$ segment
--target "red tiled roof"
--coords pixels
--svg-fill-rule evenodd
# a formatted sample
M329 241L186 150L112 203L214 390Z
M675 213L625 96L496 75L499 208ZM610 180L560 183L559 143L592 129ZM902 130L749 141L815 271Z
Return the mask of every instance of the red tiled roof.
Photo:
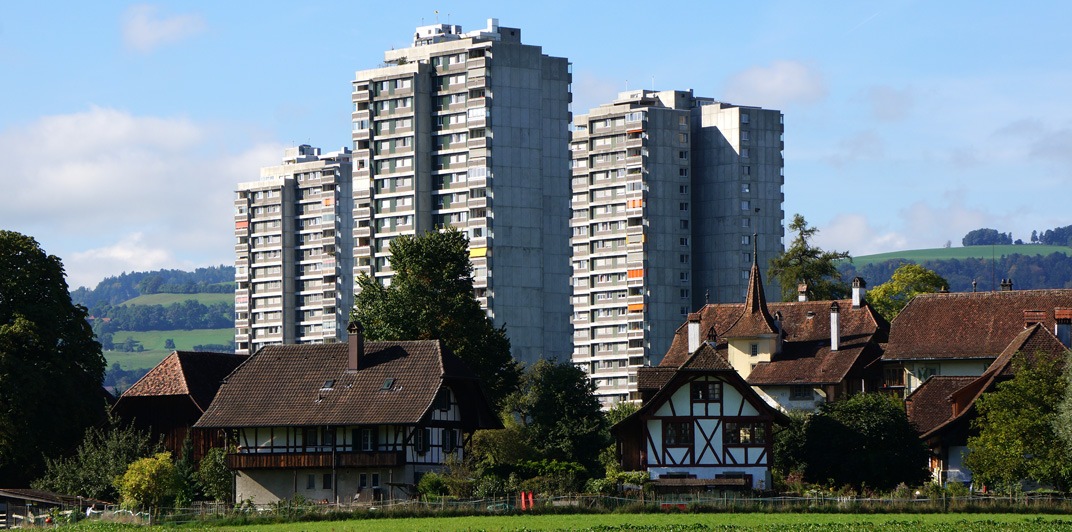
M176 351L166 357L122 395L120 399L135 397L189 396L202 412L206 409L216 394L223 379L244 361L248 356L223 353L207 352Z
M969 382L949 394L944 401L951 409L947 418L925 428L920 427L921 438L928 438L957 420L962 418L974 411L975 401L984 393L993 390L998 381L1013 377L1015 370L1012 362L1017 352L1031 358L1036 356L1055 357L1063 357L1067 349L1052 333L1040 324L1035 324L1019 333L980 377L971 377ZM926 403L936 401L933 396L924 396L917 400L924 411L941 409L937 406ZM932 377L923 383L925 385L936 377ZM906 399L906 403L914 396L915 392Z
M940 376L936 375L929 378L906 398L906 412L910 422L920 434L926 433L936 427L949 421L953 415L952 403L950 396L958 390L974 381L978 377L966 376Z
M1044 311L1043 326L1052 331L1055 324L1054 309L1072 307L1072 289L1053 289L1049 290L1022 290L972 293L922 294L912 299L892 323L884 360L914 360L971 358L992 359L998 357L1016 335L1025 329L1024 311L1035 310Z
M461 360L442 347L440 341L423 340L419 341L366 341L361 370L347 372L348 343L265 346L228 377L209 408L198 422L197 427L221 428L279 426L345 425L397 423L402 424L418 424L429 409L442 384L446 383L464 404L462 423L469 428L498 428L502 426L489 406L477 379Z

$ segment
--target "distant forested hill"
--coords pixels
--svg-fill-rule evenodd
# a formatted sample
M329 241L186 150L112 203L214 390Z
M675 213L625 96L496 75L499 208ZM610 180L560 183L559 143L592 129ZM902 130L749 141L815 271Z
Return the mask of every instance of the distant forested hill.
M955 292L972 291L972 281L976 280L978 291L997 290L1002 279L1013 279L1015 289L1033 289L1072 288L1072 258L1066 250L1042 255L1032 254L1033 249L1043 249L1047 246L1020 245L1016 246L996 246L996 250L992 256L990 247L971 247L982 256L953 258L942 258L943 253L954 256L963 252L963 248L905 251L901 257L896 257L896 253L884 254L880 257L860 257L852 263L846 261L839 265L844 281L860 275L870 287L886 282L899 265L908 262L919 264L938 273L950 283L949 290ZM1021 252L1007 253L1011 248Z
M86 306L89 310L101 305L116 305L144 294L167 293L191 294L196 293L233 293L235 288L234 281L235 270L233 266L217 266L198 268L191 272L180 270L164 270L124 273L118 276L105 278L93 290L82 286L71 292L72 302Z

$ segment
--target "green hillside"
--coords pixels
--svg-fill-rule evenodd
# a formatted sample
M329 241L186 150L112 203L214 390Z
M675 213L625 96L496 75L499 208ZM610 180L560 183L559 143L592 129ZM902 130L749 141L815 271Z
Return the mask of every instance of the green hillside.
M977 258L989 259L995 257L1009 256L1014 254L1047 256L1053 253L1061 253L1072 257L1072 248L1064 246L1032 245L998 245L996 246L977 246L908 250L854 257L852 262L857 268L875 263L879 263L891 260L903 259L919 263L928 260L939 260Z
M234 340L234 329L220 329L151 331L115 331L114 336L117 342L121 342L130 337L141 343L146 351L136 352L104 351L109 366L118 362L123 369L128 370L147 368L153 367L173 350L163 348L167 338L173 339L177 350L192 350L195 345L216 344L226 345Z
M120 305L159 305L166 306L177 303L181 303L187 300L194 300L206 306L215 303L228 303L233 304L234 300L234 293L156 293L154 294L147 294L138 296L120 303Z

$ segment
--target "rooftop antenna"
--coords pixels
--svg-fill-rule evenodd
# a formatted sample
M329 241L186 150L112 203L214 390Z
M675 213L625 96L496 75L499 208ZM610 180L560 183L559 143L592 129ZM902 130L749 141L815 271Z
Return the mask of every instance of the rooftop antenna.
M651 86L653 93L656 89L655 88L655 77L654 74L651 78Z
M437 24L439 23L439 19L438 14L439 16L439 12L438 10L434 10L435 17L436 23Z

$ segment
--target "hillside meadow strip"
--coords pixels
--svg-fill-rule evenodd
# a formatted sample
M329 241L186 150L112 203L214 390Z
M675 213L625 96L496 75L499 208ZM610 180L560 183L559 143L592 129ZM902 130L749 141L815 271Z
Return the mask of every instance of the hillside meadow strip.
M928 260L940 260L978 258L985 259L998 258L1015 254L1026 255L1038 255L1047 256L1053 253L1061 253L1067 255L1072 255L1072 248L1065 246L1056 246L1030 244L1018 245L975 246L910 250L897 251L886 253L853 257L851 262L859 268L865 265L899 259L912 261L917 263Z

